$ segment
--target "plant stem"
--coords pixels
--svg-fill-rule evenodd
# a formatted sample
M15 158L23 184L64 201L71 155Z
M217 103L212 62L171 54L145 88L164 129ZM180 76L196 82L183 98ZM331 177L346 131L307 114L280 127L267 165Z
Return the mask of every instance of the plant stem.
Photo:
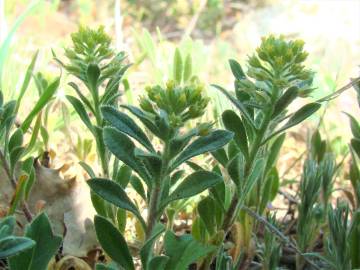
M147 240L151 235L152 230L156 223L159 216L158 209L162 186L162 184L167 176L169 161L168 154L169 156L169 142L165 140L164 152L163 150L162 158L162 162L160 176L155 182L155 186L153 187L150 195L149 210L147 222L146 237Z
M246 163L245 168L245 173L244 178L246 183L250 174L255 159L258 153L263 139L267 129L270 122L271 112L265 113L265 117L262 122L260 128L252 146L250 151L249 158ZM226 234L229 230L232 224L234 219L237 215L240 207L244 200L245 199L239 200L239 194L235 194L233 197L229 207L225 215L225 216L222 228Z
M152 230L155 225L157 217L157 209L160 196L160 185L157 184L153 189L150 196L149 210L147 222L146 235L146 239L149 239L151 235Z
M14 190L15 190L16 192L17 182L10 172L10 169L6 159L2 151L0 151L0 159L3 166L6 174ZM22 202L22 210L28 222L31 222L32 220L32 215L26 202Z

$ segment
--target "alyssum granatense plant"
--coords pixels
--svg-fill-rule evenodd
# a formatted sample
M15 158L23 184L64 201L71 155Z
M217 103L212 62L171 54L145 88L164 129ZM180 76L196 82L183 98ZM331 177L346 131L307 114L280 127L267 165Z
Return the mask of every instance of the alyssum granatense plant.
M102 174L105 178L109 176L109 166L110 154L104 145L102 130L104 126L104 121L100 109L101 105L113 105L117 103L119 95L119 87L122 78L129 65L123 65L125 57L124 52L117 53L112 49L110 36L106 34L102 26L95 30L86 27L80 27L78 32L72 34L72 47L65 49L65 54L70 63L64 63L57 58L54 53L55 58L67 72L79 79L83 83L89 94L84 93L76 83L70 81L69 85L76 91L78 98L68 94L67 98L74 108L87 128L93 135L96 142L97 150L102 168ZM82 163L88 171L89 167Z
M215 249L211 246L205 246L195 240L189 235L176 237L169 227L165 234L163 243L156 254L152 248L159 237L165 230L165 226L160 223L161 218L170 204L175 201L189 198L223 182L223 178L217 173L204 170L199 170L189 174L181 170L181 166L192 158L208 152L215 151L227 144L233 138L233 133L225 130L213 130L210 123L198 123L192 128L188 128L191 123L203 115L209 100L204 94L204 85L199 82L197 78L191 76L191 64L188 59L184 65L180 52L176 50L174 60L174 71L173 80L168 81L165 86L159 85L145 88L146 94L140 98L140 107L121 105L127 113L120 111L114 106L101 106L101 112L107 124L104 130L104 141L106 146L113 154L117 158L132 169L136 173L138 180L135 189L144 200L147 206L146 218L128 196L125 190L127 183L121 183L108 179L94 178L87 181L91 190L103 199L119 208L131 212L139 221L145 233L145 240L140 246L140 256L143 269L163 270L177 270L184 269L197 260ZM119 265L127 270L134 269L134 263L122 234L106 219L100 216L95 216L95 227L99 241L106 253ZM141 127L126 113L132 114L145 128ZM155 137L151 142L146 133L151 133ZM153 142L158 142L156 146Z
M254 228L252 219L240 210L243 205L254 209L261 215L267 205L276 195L278 184L276 165L276 160L285 136L286 130L297 125L313 114L322 106L318 103L308 103L292 113L287 112L289 105L295 100L301 97L308 97L312 90L313 73L303 65L307 55L303 48L304 44L302 40L287 41L282 37L269 36L263 39L255 54L249 57L247 62L248 68L246 74L236 60L229 60L232 72L235 77L235 96L220 86L213 85L218 89L230 100L237 110L228 110L222 113L222 119L225 127L234 133L234 143L229 144L227 151L222 150L213 153L215 158L224 166L234 185L234 191L229 205L218 207L224 211L222 224L219 228L228 233L235 221L239 220L242 233L242 240L243 246L241 252L244 252L242 267L251 261L254 253L254 248L251 242L251 235ZM205 263L204 269L208 269L211 259Z

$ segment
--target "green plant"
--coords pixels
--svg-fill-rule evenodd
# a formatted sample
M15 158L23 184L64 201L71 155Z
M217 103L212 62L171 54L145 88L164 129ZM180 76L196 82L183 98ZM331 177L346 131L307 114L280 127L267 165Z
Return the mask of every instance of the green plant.
M89 94L85 94L75 82L68 83L76 92L79 98L69 95L67 97L68 101L70 102L81 119L93 136L95 140L100 161L102 168L102 174L105 178L109 176L109 168L110 154L106 149L103 142L103 128L105 123L99 107L105 105L112 105L116 104L120 95L119 91L119 87L122 78L129 65L124 65L125 54L123 52L117 53L111 48L111 39L105 32L103 27L99 27L96 31L86 27L80 27L77 33L72 34L72 39L73 47L65 49L65 54L70 62L66 64L59 60L54 53L55 58L65 70L77 78L83 83Z
M50 260L58 250L62 241L60 236L53 235L50 222L46 214L42 213L33 220L26 228L24 237L13 236L16 224L15 217L9 216L1 220L0 221L0 259L7 259L10 269L17 270L27 269L32 270L46 270Z
M138 208L127 195L125 191L129 178L126 183L107 179L93 178L88 181L91 190L103 199L122 209L132 212L137 218L145 234L145 239L140 248L140 258L144 269L185 269L191 263L215 249L211 246L205 246L195 240L188 234L177 238L169 229L165 234L163 246L164 254L160 249L155 257L153 248L154 244L165 229L163 225L159 224L161 216L171 213L165 209L175 201L189 198L223 182L221 175L205 170L199 170L190 174L184 173L179 174L180 166L196 156L219 149L229 142L233 137L232 132L221 130L212 130L210 123L199 123L196 127L187 128L190 122L202 115L209 101L204 95L204 87L197 79L191 77L191 71L188 64L183 65L181 54L176 50L174 57L174 80L167 83L166 88L159 86L146 88L146 94L140 98L140 108L125 105L121 106L132 114L147 128L145 132L131 117L112 106L101 106L101 112L108 125L104 129L104 142L108 149L121 161L132 169L137 175L136 185L132 184L135 189L146 202L148 211L146 221ZM95 220L95 228L101 244L110 257L125 269L134 269L133 262L122 234L103 217L98 216ZM109 249L113 243L112 239L108 237L106 227L111 227L114 235L119 239L118 246ZM159 147L155 146L145 134L150 131L154 137L153 142L158 141ZM123 251L123 257L115 256ZM168 221L173 218L168 215Z
M14 216L8 216L0 220L0 259L8 258L33 247L36 243L34 241L28 238L24 237L18 237L13 235L15 229L15 225L16 221Z
M298 207L297 236L297 243L299 248L302 253L310 252L313 248L318 235L319 229L320 229L321 213L320 205L318 204L322 182L322 174L316 161L309 159L305 161L303 169L303 175L301 179L299 191L300 195L300 203ZM305 262L301 256L297 256L296 269L303 269Z
M327 256L330 263L330 269L352 269L351 266L348 237L349 208L346 206L338 204L335 209L330 208L328 212L329 226L330 229L328 241L326 242L326 246Z
M245 74L239 63L234 60L229 61L232 72L235 78L235 96L219 86L213 85L228 98L240 113L230 110L223 112L222 119L226 128L234 133L234 143L229 144L227 151L221 150L214 153L214 157L226 170L234 185L234 191L229 205L225 206L223 215L222 230L228 232L238 218L243 231L244 245L245 254L243 260L251 262L254 251L251 242L251 235L254 228L251 218L245 213L239 213L243 205L255 208L260 214L264 211L266 204L276 196L279 181L276 168L276 160L285 137L285 130L297 125L313 114L322 106L318 103L308 103L293 113L287 113L289 105L297 98L309 96L313 88L311 87L313 74L304 67L303 63L308 54L302 49L304 44L301 40L287 41L282 37L271 36L264 39L254 55L250 56L248 60L248 69ZM210 265L211 257L206 264Z
M279 264L282 250L281 251L281 246L275 235L271 232L267 230L265 230L264 235L264 245L262 257L262 265L263 265L262 269L267 270L274 270L278 269ZM278 226L275 215L272 216L268 216L267 221L274 226Z
M33 157L28 156L34 147L38 137L39 131L39 119L41 119L41 111L49 102L55 93L60 83L60 77L57 78L44 89L38 100L22 122L16 124L16 119L21 102L31 78L37 56L36 52L28 68L26 76L19 95L16 100L12 100L5 103L2 92L0 90L0 141L1 145L0 154L0 159L1 165L10 184L14 190L14 194L7 214L13 215L20 204L28 222L32 219L31 214L26 204L26 200L30 193L32 187L35 181L35 176L33 164ZM35 118L37 118L34 128L27 144L24 143L24 136L30 129L32 123Z

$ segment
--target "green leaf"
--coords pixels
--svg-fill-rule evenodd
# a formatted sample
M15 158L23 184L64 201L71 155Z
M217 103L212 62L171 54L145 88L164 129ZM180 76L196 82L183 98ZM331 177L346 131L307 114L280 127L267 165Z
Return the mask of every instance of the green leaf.
M26 229L25 236L33 240L36 244L32 249L25 252L14 257L10 260L11 269L16 270L28 269L29 270L46 270L49 262L56 253L60 246L62 241L62 237L53 234L51 227L50 221L45 213L42 213L36 217Z
M34 159L33 157L29 157L22 163L21 170L28 178L26 182L26 186L24 192L24 199L27 200L29 196L30 192L35 181Z
M122 107L128 110L140 120L153 134L160 138L162 137L162 133L156 125L155 125L150 117L142 111L136 107L134 106L127 106L123 105Z
M12 135L10 138L8 145L8 148L10 152L16 148L17 147L21 147L23 143L23 133L21 129L19 127Z
M275 117L284 111L290 104L298 95L298 87L294 86L286 90L285 92L279 99L276 103L274 107L274 111L272 117Z
M216 150L222 147L228 143L233 137L233 133L228 131L222 130L215 130L210 133L206 136L200 137L192 142L185 150L181 152L177 158L171 166L171 171L179 166L184 162L193 157L207 152L211 152Z
M8 258L17 255L17 254L22 252L31 248L35 245L35 242L28 238L24 237L21 237L9 236L4 238L0 239L0 259Z
M73 82L71 82L67 84L72 87L77 93L81 100L94 115L96 114L96 112L91 103L82 93L78 86Z
M216 160L217 161L223 166L225 167L228 162L228 159L227 154L224 148L221 148L212 152L211 153L211 154Z
M174 79L177 84L181 84L182 81L183 67L182 59L181 54L178 48L176 48L174 56L173 76Z
M185 147L190 141L193 137L198 136L199 132L200 131L196 128L192 129L183 135L177 135L170 139L169 148L169 157L170 159L176 156L179 152L185 148Z
M13 123L15 119L15 115L14 117L15 112L14 112L16 104L16 101L13 100L6 103L6 104L2 106L2 109L0 125L0 132L2 132L5 130L10 128L10 127Z
M118 171L114 180L124 189L126 188L129 183L131 179L132 173L132 169L128 166L124 164L123 164Z
M95 270L119 270L119 267L115 265L107 265L100 263L98 263L97 265L96 263Z
M116 215L117 227L121 234L125 233L126 226L127 220L127 215L125 210L123 209L118 208Z
M130 182L131 185L138 194L138 196L139 194L144 201L146 201L147 200L145 190L141 181L136 175L132 175Z
M15 228L16 220L14 216L7 216L1 219L0 220L0 239L10 236L13 234Z
M141 162L135 155L135 146L131 139L127 136L121 132L120 132L113 128L106 127L104 130L104 140L105 144L108 148L116 157L127 165L139 174L142 179L148 183L149 179L148 173L146 171L144 166Z
M147 170L151 175L153 179L157 179L160 177L162 165L162 161L161 156L155 153L149 152L145 152L139 149L135 149L135 156L141 160L141 161L145 166Z
M185 178L178 186L162 203L163 208L167 204L172 201L191 197L200 193L211 187L212 187L223 181L223 178L219 175L215 173L206 171L196 171L190 175Z
M191 78L192 72L192 59L190 54L188 54L185 60L183 76L183 81L186 82Z
M353 138L352 140L351 138L351 146L354 150L358 157L360 158L360 139Z
M316 103L310 103L305 105L293 114L290 118L286 124L282 129L283 130L287 129L296 125L300 123L320 109L321 105L322 104Z
M90 178L94 178L96 177L95 173L91 167L91 166L86 163L82 161L79 162L80 165L86 172L90 177Z
M144 244L140 251L140 255L142 264L144 270L150 269L149 270L153 269L149 265L153 255L153 247L156 240L165 230L165 226L160 223L157 223L153 229L149 238Z
M38 137L40 130L42 122L42 115L43 114L39 113L35 122L34 127L32 131L31 137L29 142L23 154L23 156L24 156L32 151L38 140Z
M94 133L93 128L93 126L87 112L86 111L83 105L80 100L75 97L68 95L66 97L68 100L72 105L79 116L80 118L89 130L90 132Z
M247 139L246 130L240 118L234 111L230 110L227 110L223 112L222 117L223 122L227 130L232 131L234 134L234 139L237 144L245 157L246 157L247 160L249 154L248 149L248 144Z
M139 211L135 205L130 199L120 185L115 182L111 180L99 178L94 178L87 181L87 183L92 191L103 199L113 204L118 207L129 211L133 213L145 227L145 223Z
M187 270L189 265L194 262L203 257L209 253L215 251L216 247L208 245L204 245L200 243L193 239L191 235L187 235L177 236L171 231L167 231L165 235L164 240L165 255L169 257L169 261L166 265L166 270Z
M195 216L192 223L191 230L191 234L195 240L200 242L203 243L207 243L207 242L209 239L209 235L203 221L199 216Z
M109 257L127 270L133 270L135 269L133 261L128 247L124 238L121 234L112 223L105 218L100 216L96 215L94 221L95 228L98 239L103 249Z
M243 71L240 64L235 60L234 59L230 59L229 62L231 70L233 74L236 79L241 80L246 79L245 73Z
M209 234L212 235L215 233L216 227L216 217L214 211L216 206L214 201L211 197L207 196L198 203L197 208L200 218L202 219Z
M286 136L285 132L284 134L281 134L272 144L269 150L268 154L267 161L265 169L265 173L273 167L276 162L280 151Z
M254 165L248 178L242 189L240 194L241 196L241 200L243 200L244 201L249 193L253 190L253 188L259 179L260 179L263 172L264 166L264 158L259 158L261 159L256 160Z
M32 77L36 61L39 51L36 51L36 52L33 57L30 64L27 69L22 86L21 87L19 95L18 94L17 100L15 112L17 113L19 109L21 102L22 99L28 87Z
M105 120L109 122L111 126L128 135L136 140L141 144L148 150L151 152L155 152L154 148L144 132L140 128L130 117L123 113L110 106L102 106L101 109L102 114Z
M360 126L359 124L353 116L347 113L344 113L349 117L350 121L350 124L352 133L355 138L360 139Z
M311 148L310 146L311 153L316 160L320 162L323 158L325 154L326 150L326 141L321 139L321 136L319 131L317 129L313 134L311 138Z
M176 171L172 174L171 179L171 186L175 185L180 179L184 176L185 170L179 170L177 171Z
M350 249L352 268L356 269L360 268L360 255L359 257L360 249L360 213L359 209L355 211L354 210L353 217L350 232L350 233L348 237L350 243Z
M107 206L108 206L106 201L104 200L94 192L92 191L90 191L90 195L92 204L97 214L107 217Z
M10 153L10 165L11 173L13 174L15 170L16 163L18 162L22 155L25 149L21 146L16 146Z
M263 187L262 192L261 200L259 208L259 212L262 213L268 203L274 200L275 196L276 196L279 189L279 178L278 173L275 167L269 172L268 177L267 177Z
M94 63L90 63L87 68L87 74L86 74L88 82L89 82L91 91L93 92L97 90L98 80L100 76L101 71L98 65Z
M212 86L221 91L233 104L242 114L242 115L247 121L251 126L252 128L256 129L256 126L254 121L249 113L242 102L234 97L226 90L220 86L212 84Z
M21 128L24 134L27 131L30 126L32 121L36 116L48 103L58 88L60 83L60 77L59 77L51 83L41 95L39 99L33 108L24 121L21 126Z
M150 270L165 270L166 265L169 260L169 257L161 255L162 256L157 256L153 257L149 263L149 267L147 268Z
M278 130L276 131L264 140L263 144L276 135L283 132L288 129L294 126L295 126L303 121L307 118L314 114L316 111L320 109L321 105L320 103L310 103L305 105L297 111L291 116L286 124Z
M10 206L10 208L8 212L9 215L13 215L15 212L20 202L23 200L26 187L26 182L28 178L28 176L26 175L21 175L18 180L16 184L16 189L11 201Z
M238 188L239 187L243 178L243 174L244 169L243 167L245 163L245 161L243 156L240 152L239 154L233 157L229 162L226 167L229 175L231 179L235 184Z

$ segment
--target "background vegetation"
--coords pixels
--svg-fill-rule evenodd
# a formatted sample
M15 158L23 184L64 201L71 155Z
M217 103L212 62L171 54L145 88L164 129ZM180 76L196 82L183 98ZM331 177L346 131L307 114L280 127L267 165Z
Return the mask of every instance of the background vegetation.
M210 103L198 121L204 123L213 123L214 128L229 129L221 115L225 110L234 109L234 105L210 84L216 84L233 91L234 75L227 59L236 59L247 70L246 62L261 42L261 37L271 34L282 34L287 39L301 39L305 41L305 49L309 54L305 63L315 74L311 94L304 99L296 99L289 107L291 111L329 95L349 83L349 79L359 76L358 66L360 59L360 1L304 1L248 0L240 1L220 0L172 1L150 0L116 0L112 1L82 0L52 1L0 0L0 88L6 101L21 97L15 107L19 121L14 127L21 126L24 140L33 142L24 152L23 157L38 156L42 164L58 173L61 188L63 178L70 187L70 181L83 182L90 177L85 163L95 172L101 172L101 176L109 176L106 157L112 154L108 150L98 151L101 146L97 136L88 125L84 125L73 107L75 101L68 96L78 97L74 91L74 86L67 83L74 80L72 69L60 66L59 61L67 63L64 50L72 45L71 33L76 32L81 24L95 29L102 24L113 41L113 47L117 52L124 51L122 82L120 87L122 91L120 103L137 106L144 95L146 86L157 84L166 88L168 79L173 79L176 72L176 62L173 57L177 47L185 62L188 55L192 58L191 74L199 78ZM353 191L354 182L349 181L356 171L353 166L356 154L350 151L349 142L356 137L356 124L349 126L349 117L344 111L359 119L356 91L347 91L348 86L345 91L335 99L322 101L322 108L304 123L290 130L283 143L277 164L277 172L281 196L277 196L270 204L261 206L267 209L266 213L277 210L277 218L269 214L268 221L275 224L292 211L291 199L300 204L296 217L298 221L297 230L309 231L304 225L317 214L302 208L303 201L313 205L319 198L305 198L307 188L326 196L324 207L331 209L336 206L338 198L345 197L356 210L356 195ZM173 224L176 232L189 231L195 220L199 196L180 206ZM261 247L262 260L271 265L277 246L272 233L264 232L264 243L274 243ZM314 170L321 168L330 175L331 188L325 187L308 186L307 179L317 179ZM94 211L91 204L86 204L88 189L80 184L80 198L75 212L88 211L88 218ZM143 237L148 238L150 232L141 232L137 223L130 217L136 226L127 226L126 238L135 242ZM346 223L348 207L340 205L324 219ZM77 239L68 239L66 247L71 254L92 261L97 260L88 255L75 254L73 244ZM342 240L333 238L327 247L329 255L337 256L335 248ZM195 159L197 165L207 168L211 157L207 155ZM307 252L310 239L298 239L297 243L302 253ZM333 156L318 157L322 142ZM129 187L129 193L141 206L138 189ZM32 113L31 109L43 99L47 104ZM100 126L103 120L100 112L91 112ZM0 205L0 216L8 213L7 205ZM76 83L82 92L87 86L75 79ZM302 258L295 258L297 265L303 264ZM328 230L338 233L335 225ZM304 162L310 156L316 161ZM320 222L314 221L310 226L317 226ZM65 208L63 202L57 209ZM46 99L46 93L54 93ZM344 231L345 239L350 232ZM27 175L35 174L29 169ZM37 113L42 109L41 118ZM268 245L274 249L267 250Z

